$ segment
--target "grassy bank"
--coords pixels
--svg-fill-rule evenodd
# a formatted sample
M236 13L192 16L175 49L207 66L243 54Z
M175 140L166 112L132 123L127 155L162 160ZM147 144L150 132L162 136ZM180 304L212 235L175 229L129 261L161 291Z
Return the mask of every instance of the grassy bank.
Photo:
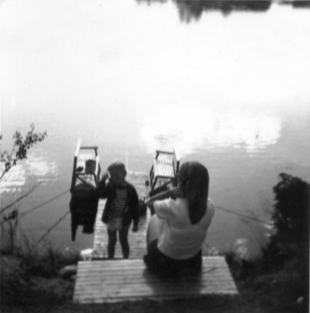
M41 306L41 305L52 306L56 304L62 304L71 301L74 285L74 281L70 280L66 280L59 277L59 271L67 265L77 264L80 255L71 253L61 252L49 245L38 247L34 245L30 245L28 241L24 241L22 245L8 246L1 247L0 256L0 296L1 312L3 312L3 307L7 308L21 308Z
M109 313L122 311L139 313L166 312L221 312L307 312L307 306L305 300L300 300L303 289L302 278L296 270L299 265L296 260L289 260L283 263L283 267L276 270L264 271L262 260L257 260L250 262L246 262L240 259L232 252L225 256L240 293L238 297L203 297L193 300L182 299L162 302L145 300L136 302L129 302L113 304L85 305L74 305L72 301L75 280L71 277L63 278L59 277L59 270L67 265L76 264L79 258L77 254L62 253L49 246L40 254L35 247L17 248L12 252L2 251L0 256L1 266L1 274L0 278L1 288L1 312L63 312L67 313L90 312L105 312Z

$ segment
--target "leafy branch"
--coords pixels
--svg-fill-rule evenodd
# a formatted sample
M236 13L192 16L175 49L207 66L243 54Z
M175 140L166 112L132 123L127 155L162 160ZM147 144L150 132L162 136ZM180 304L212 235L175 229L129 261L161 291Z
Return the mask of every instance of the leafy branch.
M22 160L27 159L27 153L29 149L33 147L36 143L44 140L47 135L46 131L42 133L35 133L34 131L35 127L33 123L30 126L30 131L26 135L25 140L20 131L16 131L13 137L14 142L12 152L10 153L7 151L0 151L0 162L4 164L4 169L0 177L0 181L6 173L14 166L18 163L17 162ZM0 135L0 140L2 140L2 135Z

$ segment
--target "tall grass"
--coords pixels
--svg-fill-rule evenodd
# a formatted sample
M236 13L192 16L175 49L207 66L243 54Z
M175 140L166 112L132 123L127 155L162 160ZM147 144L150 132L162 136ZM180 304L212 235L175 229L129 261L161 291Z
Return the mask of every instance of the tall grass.
M47 242L38 245L33 243L23 234L18 234L18 218L8 221L1 225L0 266L0 304L13 305L42 304L48 302L58 303L69 298L73 291L73 283L62 279L57 276L60 269L67 265L77 264L80 257L78 252L60 251Z
M267 228L262 224L255 221L243 220L243 224L247 226L246 228L247 232L246 232L241 229L241 231L246 238L248 239L247 241L249 245L253 245L255 248L256 252L253 257L256 258L257 256L262 254L264 250L267 246L269 241L268 232Z
M0 240L1 238L0 244L0 248L2 253L10 253L14 252L16 245L17 240L18 216L18 211L11 211L13 212L17 212L15 218L10 218L10 216L4 216L2 222L1 226Z

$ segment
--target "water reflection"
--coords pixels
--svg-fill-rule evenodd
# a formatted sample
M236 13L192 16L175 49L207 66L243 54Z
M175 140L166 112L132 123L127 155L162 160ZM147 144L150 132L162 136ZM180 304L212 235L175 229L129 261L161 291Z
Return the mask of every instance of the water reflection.
M45 160L42 156L37 156L34 154L28 156L27 160L18 164L10 169L10 171L5 174L1 181L0 188L1 194L6 192L8 193L21 192L26 182L30 177L34 177L36 180L36 182L41 182L41 185L45 185L46 183L57 179L58 175L59 176L57 163L53 161L49 161ZM2 173L3 165L1 162L0 171Z
M248 11L263 12L267 11L270 7L272 2L271 0L261 0L257 1L249 0L211 0L207 1L203 0L194 1L188 0L173 0L178 9L181 21L190 22L192 19L199 20L203 12L208 11L221 11L224 16L228 15L234 11ZM153 2L165 3L168 1L162 0L135 0L140 3L145 2L149 4Z
M190 111L183 109L176 111L172 109L166 109L166 114L163 116L160 110L158 115L154 114L145 121L140 133L141 137L147 144L150 153L159 148L171 148L173 145L181 155L190 154L197 150L204 149L208 147L213 150L222 147L230 147L246 149L247 153L253 153L277 142L281 134L281 120L276 117L268 115L254 115L253 113L240 111L236 110L232 112L222 113L216 113L212 111L204 109L198 109Z
M5 192L11 192L13 193L17 191L20 191L26 180L26 176L24 167L20 164L18 164L12 168L9 172L4 175L1 181L0 188L1 195ZM0 172L2 173L4 166L0 166ZM2 162L1 165L3 165Z

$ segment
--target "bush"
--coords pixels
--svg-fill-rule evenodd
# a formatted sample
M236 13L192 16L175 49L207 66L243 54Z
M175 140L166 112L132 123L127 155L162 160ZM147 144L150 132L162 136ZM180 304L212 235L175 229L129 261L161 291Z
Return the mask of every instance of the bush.
M309 185L307 183L296 177L283 173L279 175L281 180L273 189L275 196L275 203L274 210L272 217L274 224L275 232L270 238L270 242L265 251L265 257L269 257L269 261L273 261L275 266L279 265L283 260L292 257L300 259L309 258Z
M237 280L250 281L254 289L267 296L265 298L266 302L272 302L282 307L291 306L296 310L307 308L309 301L309 224L310 196L310 185L299 178L286 174L281 173L279 176L280 180L273 188L275 198L275 202L272 215L273 231L266 246L262 250L262 256L248 261L238 258L237 250L226 253L226 259L231 269L234 276Z
M283 298L303 297L305 303L309 303L309 224L310 196L310 185L299 178L287 174L281 173L279 183L273 189L275 196L275 203L272 218L274 225L274 233L271 235L269 243L263 252L263 257L259 264L260 269L259 274L271 273L273 276L273 281L277 283L282 283L284 292Z
M67 299L68 295L73 292L73 283L64 280L58 277L58 273L60 269L67 265L77 264L80 257L78 253L62 252L59 251L48 244L40 247L31 244L25 238L23 246L15 246L14 250L9 252L8 250L0 251L0 304L13 305L41 304L47 302L61 302Z

